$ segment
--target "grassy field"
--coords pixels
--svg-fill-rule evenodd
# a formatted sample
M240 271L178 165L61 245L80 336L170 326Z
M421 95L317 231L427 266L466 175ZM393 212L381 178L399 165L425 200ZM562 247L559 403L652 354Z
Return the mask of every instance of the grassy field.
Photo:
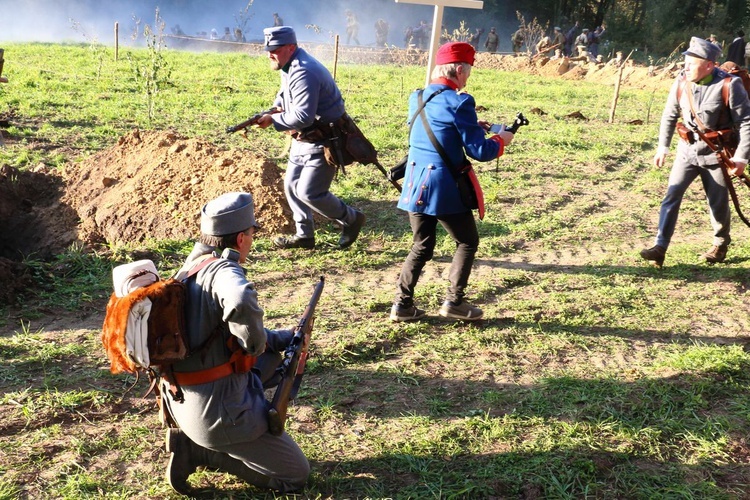
M486 320L476 324L445 322L436 317L454 244L444 233L417 289L416 300L430 315L415 324L391 324L387 315L411 237L406 216L395 208L395 192L374 168L353 166L332 190L365 211L369 220L361 238L350 250L274 251L267 234L258 238L247 268L259 291L269 328L294 325L318 276L327 277L304 383L287 428L310 459L313 473L301 498L607 498L662 499L745 498L749 497L750 357L746 351L749 230L735 218L730 256L724 265L702 265L696 256L711 245L710 224L700 184L690 188L664 269L651 268L638 258L637 249L651 244L668 170L650 166L666 90L622 88L615 123L608 123L613 86L475 68L467 89L482 108L480 119L510 122L519 110L531 120L499 161L477 165L488 202L487 216L479 226L481 243L468 297L485 310ZM187 240L87 251L71 248L50 262L27 259L39 285L15 305L0 305L0 498L176 498L162 478L167 459L153 402L141 399L147 382L111 375L98 338L113 266L147 249L167 275L189 251ZM60 169L114 143L133 127L174 130L284 160L283 136L253 130L250 143L223 130L271 104L279 82L265 59L236 54L198 54L125 48L116 63L111 49L85 45L5 44L5 74L11 83L0 86L0 112L13 117L5 135L15 139L0 149L0 163L28 170L41 162ZM349 111L377 147L383 164L391 165L406 152L406 102L410 91L424 83L424 68L341 65L336 74ZM194 477L196 486L217 485L217 498L275 498L224 475L202 472ZM318 231L319 241L336 241L337 229L325 224ZM586 120L565 118L578 110Z

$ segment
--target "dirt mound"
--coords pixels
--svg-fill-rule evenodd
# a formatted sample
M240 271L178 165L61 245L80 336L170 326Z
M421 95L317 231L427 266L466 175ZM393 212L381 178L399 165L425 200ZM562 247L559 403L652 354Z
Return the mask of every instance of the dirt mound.
M69 165L61 175L41 165L29 171L20 171L8 166L0 168L0 257L0 281L5 284L0 291L0 302L11 303L32 284L29 268L22 263L28 257L45 259L60 253L75 243L91 246L115 244L138 244L147 239L184 239L198 237L200 208L210 199L228 191L248 191L254 194L257 221L266 232L290 232L293 228L292 216L283 192L283 171L272 161L256 157L241 149L223 149L200 139L188 139L170 131L134 131L120 138L116 144L79 163Z
M201 139L188 139L170 131L134 131L120 138L117 144L98 153L81 163L69 166L65 172L66 189L63 202L73 208L80 216L78 239L88 244L105 243L111 244L140 243L147 239L183 239L198 236L200 208L210 199L228 191L248 191L254 195L257 220L264 230L272 232L287 230L292 226L291 215L283 193L282 171L274 162L252 156L240 149L221 149Z

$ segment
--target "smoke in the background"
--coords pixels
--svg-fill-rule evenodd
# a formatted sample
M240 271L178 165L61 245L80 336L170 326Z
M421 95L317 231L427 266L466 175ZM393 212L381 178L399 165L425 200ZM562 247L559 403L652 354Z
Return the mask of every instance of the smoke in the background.
M404 33L407 27L418 25L421 20L432 24L433 7L400 3L389 0L287 0L255 0L244 16L244 12L249 2L241 0L216 0L210 3L198 0L0 0L0 41L83 42L114 43L114 23L119 22L120 43L130 43L135 32L142 34L144 25L153 26L157 7L165 26L165 33L170 35L177 24L186 35L195 36L215 29L221 37L227 27L232 31L242 23L247 41L262 40L262 29L273 24L273 13L277 11L286 25L294 26L300 41L331 41L335 34L340 34L342 44L345 40L346 24L345 10L351 9L357 16L360 25L359 40L362 45L373 45L375 41L374 23L381 17L390 24L388 44L404 46ZM508 37L518 24L515 18L501 21L489 19L485 12L477 10L446 8L444 15L444 26L451 31L463 20L470 29L483 28L486 32L494 25L501 36L501 45L509 44ZM310 25L317 28L305 28Z

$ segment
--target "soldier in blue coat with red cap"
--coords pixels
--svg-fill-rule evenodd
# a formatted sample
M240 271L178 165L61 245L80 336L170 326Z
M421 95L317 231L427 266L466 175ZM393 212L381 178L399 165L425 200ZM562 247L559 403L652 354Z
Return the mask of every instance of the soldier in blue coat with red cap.
M423 91L419 90L410 95L409 110L411 128L408 161L398 208L408 212L413 235L413 245L402 267L396 296L390 315L391 321L408 321L420 319L426 312L416 307L413 299L415 286L426 262L432 259L435 245L437 223L441 224L456 242L456 249L450 269L450 286L439 312L442 317L466 320L482 319L482 310L463 299L479 241L477 229L472 210L462 201L455 175L455 168L465 165L466 156L479 161L489 161L503 154L504 147L512 141L513 133L503 131L490 137L484 137L489 124L478 121L473 96L458 92L465 87L474 63L475 49L466 42L452 42L439 47L431 82ZM430 131L447 156L444 160L430 136ZM420 96L425 104L422 113L418 113Z

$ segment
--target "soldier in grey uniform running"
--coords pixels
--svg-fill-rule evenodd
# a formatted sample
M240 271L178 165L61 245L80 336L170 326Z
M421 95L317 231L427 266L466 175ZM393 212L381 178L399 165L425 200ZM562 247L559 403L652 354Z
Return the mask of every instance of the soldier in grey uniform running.
M272 126L278 131L290 133L293 138L285 178L285 193L293 214L297 233L292 236L280 236L274 239L274 244L280 248L315 248L313 210L329 219L338 221L343 227L338 244L340 248L348 248L356 240L365 221L364 213L347 205L329 190L337 168L326 161L324 153L324 140L312 138L317 127L335 122L345 114L344 101L336 84L327 68L297 45L296 34L290 26L265 28L266 48L273 69L281 72L281 87L273 106L281 112L264 114L256 124L263 129Z

